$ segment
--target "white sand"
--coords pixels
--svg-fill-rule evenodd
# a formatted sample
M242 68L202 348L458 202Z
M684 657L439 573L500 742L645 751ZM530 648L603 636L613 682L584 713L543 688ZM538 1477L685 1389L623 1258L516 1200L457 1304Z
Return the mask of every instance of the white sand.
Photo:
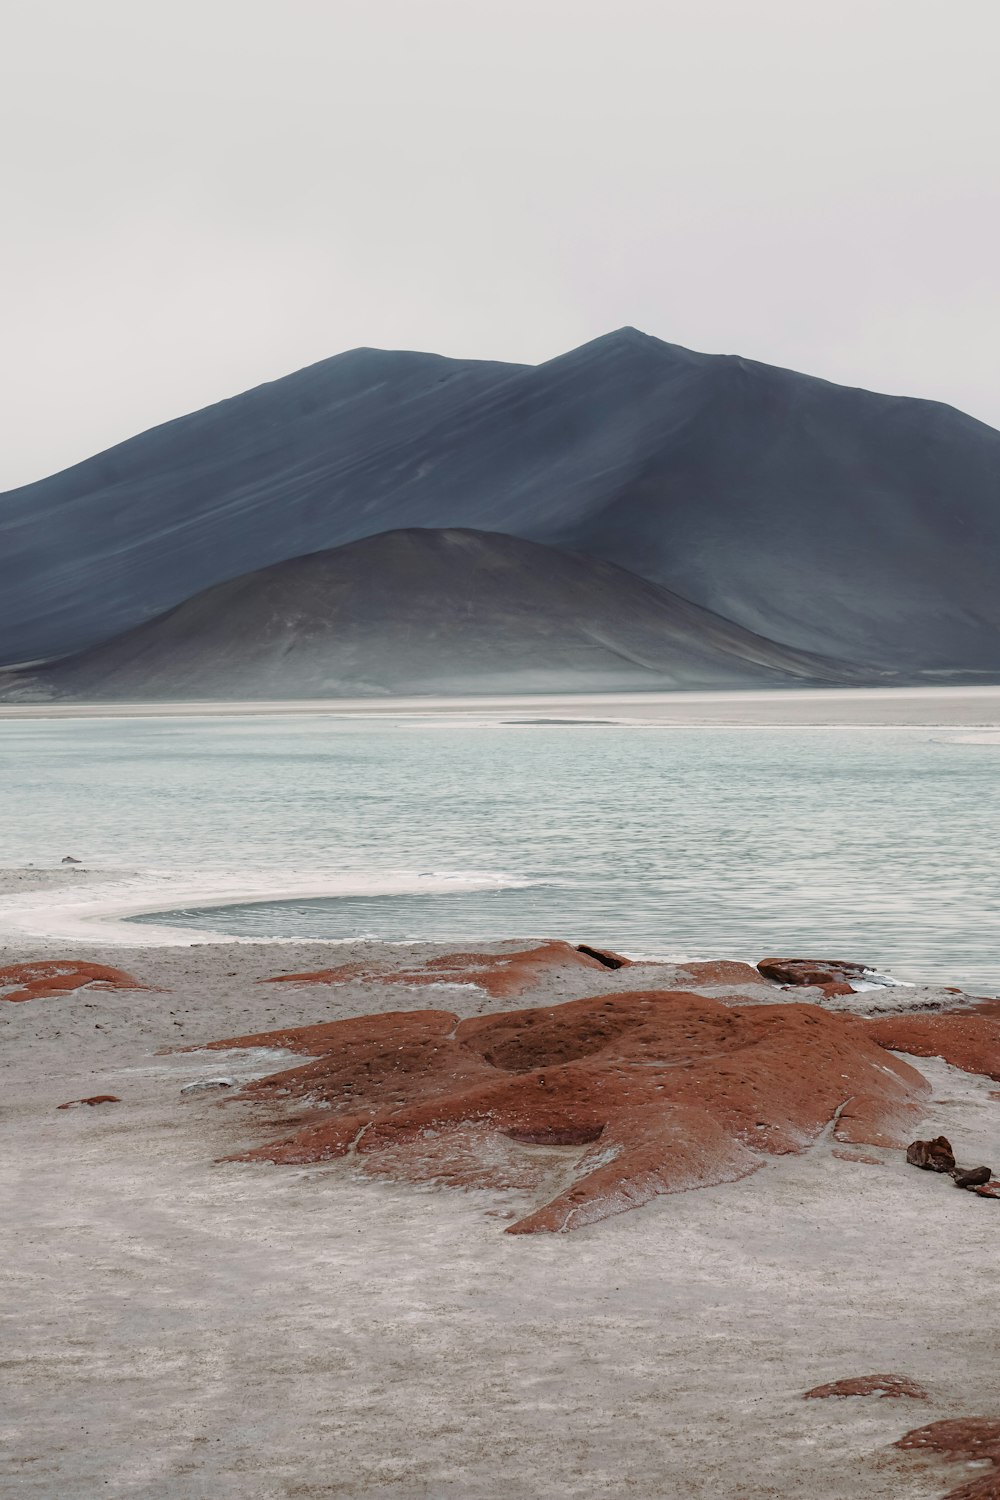
M195 1078L271 1071L279 1059L247 1053L160 1056L157 1049L285 1024L435 1001L435 990L256 987L256 976L325 965L352 955L324 944L217 944L187 947L73 948L73 954L124 966L165 993L94 992L0 1007L3 1217L0 1239L6 1381L0 1419L0 1493L35 1500L123 1496L167 1500L275 1500L297 1497L390 1497L394 1500L618 1500L915 1500L940 1494L964 1474L887 1447L907 1429L942 1416L1000 1413L994 1303L1000 1205L955 1190L948 1180L908 1169L894 1152L878 1168L834 1160L827 1142L804 1157L772 1161L744 1183L675 1196L568 1236L503 1236L515 1195L397 1186L354 1178L347 1164L289 1168L212 1163L255 1136L246 1107L179 1090ZM1000 1107L987 1084L933 1061L921 1065L936 1088L925 1130L949 1134L963 1161L1000 1163ZM811 1385L872 1371L906 1373L929 1386L931 1401L801 1401ZM449 988L438 1002L464 1013L488 1008L478 991ZM60 1102L104 1091L122 1096L117 1106L58 1112ZM68 950L19 941L2 961ZM53 876L4 874L21 894ZM524 1000L568 998L561 984ZM59 887L101 878L58 874Z

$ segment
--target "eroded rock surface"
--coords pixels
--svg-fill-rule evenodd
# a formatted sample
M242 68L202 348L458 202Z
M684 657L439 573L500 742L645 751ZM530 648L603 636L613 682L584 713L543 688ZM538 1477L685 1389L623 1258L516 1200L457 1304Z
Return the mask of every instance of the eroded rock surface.
M297 984L342 983L356 981L417 985L473 984L494 998L513 997L526 992L539 979L560 970L586 969L592 971L630 966L630 961L617 954L553 940L528 949L505 953L461 952L436 956L411 969L394 968L385 963L349 964L325 970L276 976L263 982Z
M934 1014L908 1014L878 1017L865 1022L870 1035L886 1048L924 1057L938 1056L963 1071L978 1074L1000 1081L1000 1018L983 1007L976 1010L957 1010Z
M981 1466L980 1472L947 1493L943 1500L1000 1500L1000 1421L982 1416L938 1421L909 1432L895 1444L898 1449L922 1451L942 1456L953 1462Z
M66 1102L56 1107L61 1110L66 1110L84 1106L92 1106L121 1102L118 1096L107 1094L100 1094Z
M0 1000L19 1002L48 997L88 987L99 990L140 990L148 988L123 971L103 965L73 960L16 963L0 969Z
M525 1146L580 1148L577 1161L562 1163L563 1184L554 1197L507 1229L515 1233L574 1229L646 1203L658 1195L739 1179L759 1167L767 1155L803 1151L835 1120L839 1142L903 1146L906 1132L924 1110L928 1086L914 1068L886 1054L855 1020L803 1003L738 1007L683 991L656 990L615 994L466 1019L441 1010L395 1012L223 1040L214 1047L281 1047L312 1056L309 1063L248 1084L239 1097L249 1100L308 1099L317 1106L313 1118L295 1133L247 1152L238 1159L297 1164L352 1156L367 1173L408 1181L435 1181L487 1187L542 1187ZM502 968L493 971L506 983L521 980Z
M878 1398L896 1398L929 1399L927 1390L920 1384L909 1377L893 1374L873 1374L865 1376L847 1378L818 1386L805 1393L804 1399L843 1398L857 1396L874 1396Z

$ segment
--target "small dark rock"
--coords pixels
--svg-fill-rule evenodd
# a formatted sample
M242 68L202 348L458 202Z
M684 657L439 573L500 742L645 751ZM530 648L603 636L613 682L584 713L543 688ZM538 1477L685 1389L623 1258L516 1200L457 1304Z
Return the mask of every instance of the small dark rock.
M971 1189L987 1184L991 1180L992 1170L987 1166L965 1169L957 1168L953 1169L951 1174L956 1186L960 1188Z

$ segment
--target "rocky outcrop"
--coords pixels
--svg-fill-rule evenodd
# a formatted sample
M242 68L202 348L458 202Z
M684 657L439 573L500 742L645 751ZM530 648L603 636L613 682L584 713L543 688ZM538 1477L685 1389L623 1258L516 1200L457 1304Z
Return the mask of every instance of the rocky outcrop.
M460 952L430 958L416 968L400 969L381 963L344 965L325 970L274 976L262 982L298 984L336 984L360 981L412 985L472 984L497 1000L521 995L542 979L561 972L570 973L581 968L593 971L626 967L630 961L610 952L554 940L540 944L533 948L506 953Z
M762 975L749 964L728 960L710 960L685 963L679 966L681 974L688 977L692 983L699 985L760 985Z
M22 1002L74 991L86 987L97 990L140 990L148 988L123 971L103 965L74 960L21 962L0 969L0 1001Z
M835 1016L807 1003L734 1007L681 990L622 993L465 1019L441 1010L395 1012L222 1040L215 1047L282 1047L310 1055L312 1061L247 1085L239 1096L248 1101L311 1101L316 1114L296 1133L242 1153L239 1160L299 1163L350 1157L366 1174L481 1187L534 1187L544 1201L507 1230L513 1233L572 1230L642 1205L659 1195L739 1179L759 1167L767 1155L803 1151L832 1121L839 1141L902 1146L902 1132L923 1112L928 1086L914 1069L883 1052L850 1017ZM525 1147L577 1148L577 1158L542 1177ZM483 970L504 985L524 982L516 967Z
M772 957L760 960L756 967L760 974L778 984L796 986L818 986L845 985L850 992L851 981L861 981L871 970L864 965L851 961Z
M920 1014L881 1017L863 1022L869 1035L886 1048L922 1057L940 1057L950 1064L966 1072L978 1074L1000 1081L1000 1019L985 1007L978 1010L957 1010L930 1015Z
M983 1417L973 1417L938 1421L909 1432L895 1444L896 1448L943 1456L951 1462L981 1467L978 1473L947 1493L943 1500L1000 1500L1000 1421Z
M927 1390L918 1382L909 1377L893 1374L873 1374L868 1376L846 1378L818 1386L805 1393L804 1399L843 1398L857 1396L873 1396L879 1398L892 1398L930 1399Z

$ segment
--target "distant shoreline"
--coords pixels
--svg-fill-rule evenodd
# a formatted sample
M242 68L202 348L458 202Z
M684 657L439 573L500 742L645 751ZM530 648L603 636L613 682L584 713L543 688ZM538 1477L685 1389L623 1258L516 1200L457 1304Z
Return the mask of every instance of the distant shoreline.
M329 716L362 720L429 719L439 724L531 727L534 717L539 727L572 727L605 723L641 727L781 727L897 727L1000 728L1000 685L976 686L749 690L710 692L469 696L465 697L399 697L351 699L93 703L46 702L0 704L0 721L63 719L186 718L275 716Z

